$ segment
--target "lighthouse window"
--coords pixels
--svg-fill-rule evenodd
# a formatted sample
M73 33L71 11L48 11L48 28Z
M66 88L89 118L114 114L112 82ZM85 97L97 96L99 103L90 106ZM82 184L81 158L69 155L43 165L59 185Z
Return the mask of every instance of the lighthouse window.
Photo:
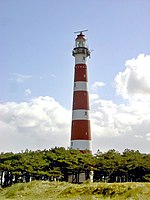
M77 41L76 42L76 47L85 47L86 45L85 46L85 41L81 40Z
M74 83L74 87L76 87L76 83Z
M83 77L85 78L86 76L84 73Z
M82 42L80 40L79 44L79 47L82 47Z
M87 116L87 111L85 111L85 116Z
M77 47L81 47L82 46L82 42L81 41L77 41L76 45Z
M86 45L85 41L81 42L83 43L83 46L87 46Z

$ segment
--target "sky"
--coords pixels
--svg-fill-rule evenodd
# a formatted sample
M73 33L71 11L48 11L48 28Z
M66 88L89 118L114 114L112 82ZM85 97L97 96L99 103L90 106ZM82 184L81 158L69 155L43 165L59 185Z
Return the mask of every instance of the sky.
M70 147L72 104L74 69L74 57L72 57L72 50L74 47L76 35L75 31L87 29L86 35L89 48L91 51L91 56L88 60L88 84L90 99L90 114L92 138L93 153L96 153L98 149L103 152L113 149L117 151L122 152L126 149L138 150L143 153L150 153L150 19L150 0L78 0L74 1L68 0L0 0L0 152L19 152L26 149L33 150L42 149L48 149L58 146Z

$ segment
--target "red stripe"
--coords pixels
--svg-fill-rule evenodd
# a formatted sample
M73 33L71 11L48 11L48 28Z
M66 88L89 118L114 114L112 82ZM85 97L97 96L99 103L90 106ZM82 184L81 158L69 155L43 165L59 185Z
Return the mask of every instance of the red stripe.
M89 96L88 91L74 91L73 100L73 110L80 109L90 110L89 109Z
M75 69L74 82L79 81L86 81L87 83L88 79L87 68L86 64L76 64L75 67Z
M71 138L71 140L91 140L91 133L90 124L90 120L73 120L72 123Z

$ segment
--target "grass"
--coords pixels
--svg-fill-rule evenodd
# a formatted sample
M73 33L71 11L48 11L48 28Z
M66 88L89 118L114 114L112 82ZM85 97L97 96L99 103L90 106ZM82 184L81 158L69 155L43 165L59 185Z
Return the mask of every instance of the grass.
M2 190L0 190L0 200L54 200L58 200L56 199L65 200L98 200L96 199L103 200L138 200L149 200L150 198L150 183L90 183L78 184L74 184L63 182L56 182L36 181L32 181L34 182L26 183L20 183L12 185L12 186Z

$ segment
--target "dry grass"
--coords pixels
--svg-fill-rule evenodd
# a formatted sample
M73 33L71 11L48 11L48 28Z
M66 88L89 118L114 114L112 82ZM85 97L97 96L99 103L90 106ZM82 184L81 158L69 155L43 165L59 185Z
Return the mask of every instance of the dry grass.
M36 181L32 181L34 182L26 183L22 183L16 184L3 190L0 190L0 200L35 200L54 200L58 199L63 200L93 200L99 199L111 200L109 199L116 200L149 200L150 198L150 183L94 183L78 184L74 184L62 182L56 182Z

